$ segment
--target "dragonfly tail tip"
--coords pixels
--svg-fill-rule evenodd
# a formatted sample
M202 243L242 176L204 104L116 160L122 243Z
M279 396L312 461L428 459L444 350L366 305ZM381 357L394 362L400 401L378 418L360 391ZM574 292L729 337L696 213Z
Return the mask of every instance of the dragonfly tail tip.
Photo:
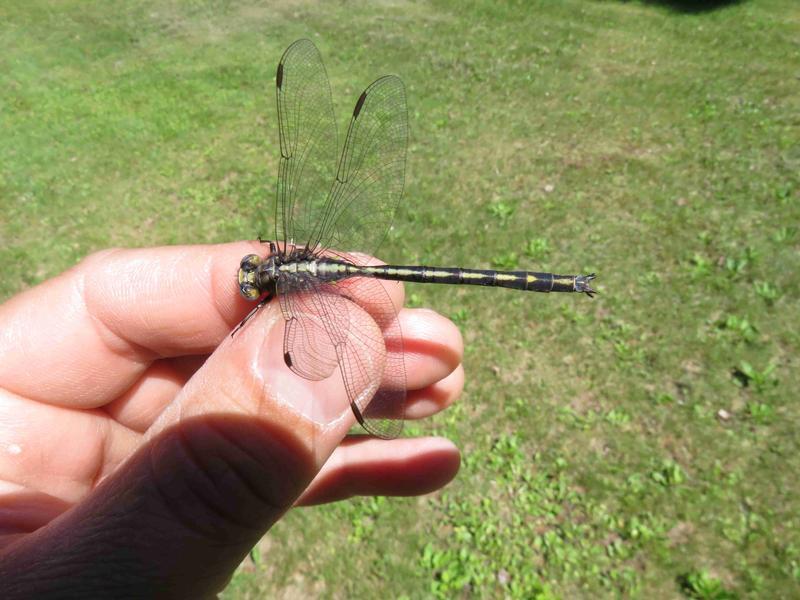
M575 286L575 291L585 293L588 297L593 298L597 291L593 289L590 285L591 281L596 278L596 273L592 273L588 275L580 275L576 277Z

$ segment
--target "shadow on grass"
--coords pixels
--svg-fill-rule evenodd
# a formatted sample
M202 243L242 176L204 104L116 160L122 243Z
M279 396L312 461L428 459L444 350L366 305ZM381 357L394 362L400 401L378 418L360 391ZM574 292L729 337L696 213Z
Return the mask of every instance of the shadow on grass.
M708 12L718 9L739 4L745 0L641 0L642 4L662 6L676 12L694 14Z

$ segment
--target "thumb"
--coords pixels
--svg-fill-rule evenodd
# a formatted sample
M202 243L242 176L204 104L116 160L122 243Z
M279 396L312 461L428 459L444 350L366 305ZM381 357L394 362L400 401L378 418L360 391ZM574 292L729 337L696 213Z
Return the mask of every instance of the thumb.
M0 579L4 584L6 598L52 594L87 597L201 597L221 591L247 552L300 495L352 424L344 390L330 383L304 381L288 371L282 361L283 320L277 307L268 306L257 320L218 348L146 435L146 443L116 471L95 488L85 500L47 526L19 540L0 562ZM307 407L313 397L317 403L341 407L341 418L315 423Z

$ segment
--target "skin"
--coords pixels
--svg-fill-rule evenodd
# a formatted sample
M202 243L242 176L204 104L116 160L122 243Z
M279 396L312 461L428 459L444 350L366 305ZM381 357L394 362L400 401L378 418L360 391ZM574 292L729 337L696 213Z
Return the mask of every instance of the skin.
M268 303L233 339L228 333L253 306L238 295L235 277L239 259L249 253L265 254L265 246L254 243L104 251L91 256L72 269L0 305L0 578L4 597L212 597L224 587L247 552L290 507L335 501L355 495L415 495L428 493L449 483L459 468L459 452L449 440L428 437L382 440L347 434L354 421L337 371L327 380L312 383L290 372L281 359L284 322L277 302ZM421 419L442 410L456 399L463 385L461 336L452 322L429 310L403 309L403 286L389 281L385 287L398 312L403 333L408 395L406 418ZM375 328L367 313L354 306L352 316Z

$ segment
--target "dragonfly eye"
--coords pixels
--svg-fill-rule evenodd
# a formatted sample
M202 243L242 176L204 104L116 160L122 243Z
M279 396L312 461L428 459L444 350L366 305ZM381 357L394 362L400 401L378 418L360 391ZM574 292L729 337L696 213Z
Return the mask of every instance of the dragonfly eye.
M251 254L244 257L240 263L240 268L238 272L238 281L241 295L248 300L255 300L260 296L261 292L258 283L258 268L262 263L262 259L257 255Z
M256 299L261 295L257 287L249 283L241 283L240 286L240 292L245 299L252 300Z
M254 254L249 254L242 259L240 263L240 269L246 272L250 272L255 271L262 261L258 255Z

